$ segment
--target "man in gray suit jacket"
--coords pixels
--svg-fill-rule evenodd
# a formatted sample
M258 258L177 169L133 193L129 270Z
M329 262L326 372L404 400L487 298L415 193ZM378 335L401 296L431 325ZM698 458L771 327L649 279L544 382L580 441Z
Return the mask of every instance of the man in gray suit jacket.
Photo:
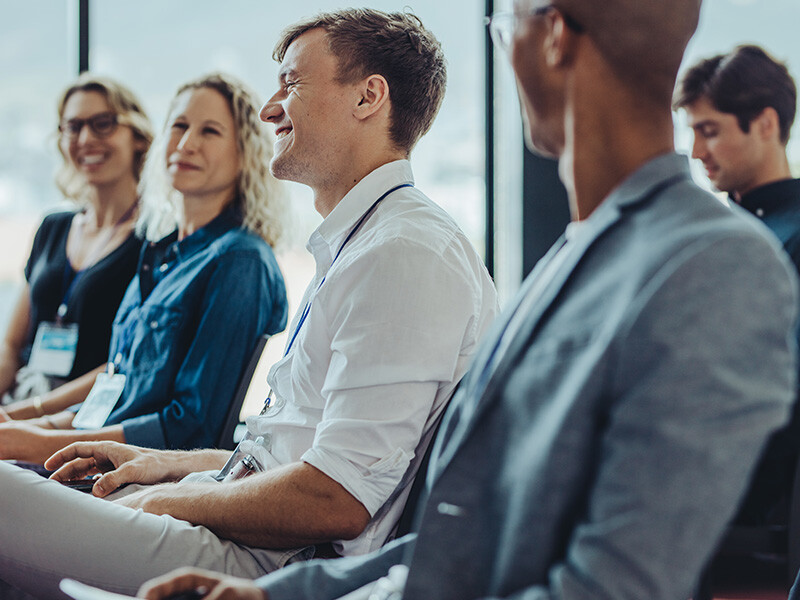
M732 212L691 182L687 158L674 154L670 98L682 54L699 18L700 0L517 0L513 16L492 18L497 44L508 50L517 77L530 145L559 158L561 176L568 190L573 221L566 233L530 275L513 305L486 340L444 419L433 450L424 500L418 510L414 532L371 555L292 566L251 583L191 571L144 588L150 598L203 584L216 597L329 599L352 593L352 598L460 599L472 598L685 600L735 508L768 434L786 420L794 393L796 280L778 245L762 225L740 211Z

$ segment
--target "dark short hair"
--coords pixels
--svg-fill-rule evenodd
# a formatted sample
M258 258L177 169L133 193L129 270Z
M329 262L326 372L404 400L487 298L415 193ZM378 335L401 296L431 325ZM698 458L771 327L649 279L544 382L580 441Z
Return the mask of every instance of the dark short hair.
M716 110L734 115L742 131L749 132L751 122L769 106L778 113L781 141L786 144L796 113L797 95L795 83L785 64L773 58L760 47L753 45L742 45L727 54L718 55L701 61L689 69L678 84L673 103L675 109L684 108L702 98L707 98Z
M339 62L337 78L341 83L351 83L372 74L380 74L388 82L391 105L390 134L393 144L408 153L420 138L429 130L441 105L446 85L446 66L440 43L423 25L419 18L409 12L387 13L378 10L350 8L316 15L290 26L283 31L274 49L273 58L280 63L293 40L309 30L320 28L326 32L329 48Z

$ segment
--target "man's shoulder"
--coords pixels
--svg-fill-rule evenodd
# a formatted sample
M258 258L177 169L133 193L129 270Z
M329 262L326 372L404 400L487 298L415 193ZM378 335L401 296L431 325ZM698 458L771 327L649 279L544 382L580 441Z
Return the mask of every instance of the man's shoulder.
M469 243L465 234L447 212L417 188L408 188L394 202L386 203L376 214L370 232L377 240L380 246L389 246L397 244L413 244L440 253L456 241Z

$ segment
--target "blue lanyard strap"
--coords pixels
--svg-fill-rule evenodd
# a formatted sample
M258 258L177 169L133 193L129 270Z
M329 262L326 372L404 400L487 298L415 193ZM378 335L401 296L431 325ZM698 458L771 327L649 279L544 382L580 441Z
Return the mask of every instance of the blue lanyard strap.
M380 202L388 196L399 189L414 186L410 183L403 183L392 188L379 197L361 217L349 233L339 248L331 263L328 273L341 254L344 248L366 221L372 214ZM326 280L327 274L321 280L313 297L307 301L297 325L285 350L284 357L287 356L295 341L308 315L314 298Z

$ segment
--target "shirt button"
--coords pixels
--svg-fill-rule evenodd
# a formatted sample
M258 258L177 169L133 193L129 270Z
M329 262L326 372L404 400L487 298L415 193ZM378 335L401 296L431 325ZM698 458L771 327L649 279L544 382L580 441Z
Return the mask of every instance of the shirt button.
M153 329L157 329L159 324L156 320L150 322L150 327Z
M764 211L762 208L758 208L756 211L756 215L759 217L763 217L764 213Z
M456 517L460 517L465 516L466 512L464 508L447 502L440 502L437 507L439 514Z
M169 266L167 263L163 263L159 268L159 271L163 273L164 272L167 270L168 270Z
M145 263L142 267L142 270L145 271L145 272L150 270L150 265L146 264Z

